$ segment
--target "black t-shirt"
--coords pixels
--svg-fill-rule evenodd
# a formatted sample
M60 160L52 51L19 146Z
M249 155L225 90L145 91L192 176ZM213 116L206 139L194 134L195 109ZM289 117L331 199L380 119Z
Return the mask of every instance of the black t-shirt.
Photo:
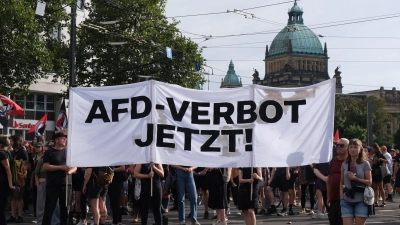
M6 171L3 165L1 163L0 168L0 184L5 185L3 184L8 185L8 180ZM6 151L2 150L0 150L0 161L2 161L8 159L8 153Z
M140 173L143 174L149 174L151 171L151 167L149 163L147 164L141 164L141 168ZM156 181L160 180L160 178L158 174L154 171L152 172L154 172L153 181L153 182ZM147 179L142 179L142 181L150 181L150 178L145 178ZM156 167L158 167L158 164L155 164Z
M278 169L277 167L274 175L275 177L282 176L286 176L286 168L288 167L278 167Z
M322 175L323 174L324 176L328 176L329 163L322 163L318 164L314 164L313 167L314 169L318 169ZM317 178L317 183L318 181L319 188L321 191L325 191L326 189L326 182L322 180L319 178Z
M28 154L26 150L22 148L21 149L12 151L11 154L12 158L16 160L20 160L27 161L28 159Z
M57 150L51 147L46 151L45 152L43 158L43 165L44 163L48 163L51 165L66 165L66 149L61 150ZM58 170L54 171L47 171L46 185L65 184L66 184L66 175L65 171L61 170ZM71 175L68 175L68 184L72 183Z
M253 168L253 172L251 172L251 168L249 167L245 167L247 168L240 168L238 169L242 171L242 179L251 179L253 173L257 173L257 169L259 168ZM241 183L239 187L241 189L251 190L250 189L251 183ZM254 180L253 185L253 189L257 189L258 191L258 184L259 180L255 179Z

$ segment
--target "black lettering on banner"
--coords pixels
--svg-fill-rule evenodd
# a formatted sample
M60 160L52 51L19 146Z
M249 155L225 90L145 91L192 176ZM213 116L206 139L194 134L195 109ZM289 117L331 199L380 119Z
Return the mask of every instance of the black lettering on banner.
M112 113L111 111L112 117L112 122L119 122L119 114L122 113L127 113L128 111L128 109L127 108L123 108L119 109L119 104L124 104L129 103L129 99L127 98L123 99L112 99Z
M245 137L247 145L245 147L245 151L252 151L253 147L252 149L252 139L253 129L245 129Z
M204 152L220 152L221 149L218 147L211 147L211 146L214 142L219 136L220 132L219 130L201 130L201 135L211 135L209 139L201 146L201 151Z
M195 130L188 128L181 127L177 127L177 131L180 132L184 133L184 150L189 151L191 151L191 144L192 134L199 134L200 132L199 130Z
M273 100L267 100L260 105L259 111L259 115L261 119L265 122L270 123L275 123L279 121L282 118L283 114L283 109L281 105L277 102ZM276 112L275 117L271 118L270 119L267 115L267 107L269 106L274 106Z
M215 103L214 106L214 115L213 120L214 118L213 124L219 125L220 123L220 118L224 118L227 124L234 124L234 123L231 117L234 112L234 106L230 103L225 102L221 103ZM225 112L221 112L221 108L223 108L223 107L227 108Z
M228 135L229 151L230 152L235 152L236 150L236 135L241 134L243 134L243 130L241 129L237 130L223 130L221 131L221 135Z
M181 108L180 107L179 112L177 111L173 98L166 98L170 109L171 114L174 120L177 121L181 122L183 118L183 117L187 110L190 103L191 102L185 101L183 101Z
M135 142L137 146L141 147L145 147L150 145L153 141L153 134L154 128L153 124L147 124L147 138L144 142L140 139L135 139Z
M85 121L85 123L92 123L93 119L102 119L104 123L109 122L110 122L110 120L107 114L104 104L102 100L94 100L91 109L87 118ZM99 109L100 113L101 114L96 114L97 109Z
M237 123L240 124L251 123L255 122L257 118L257 114L254 112L256 109L256 103L253 101L239 101L237 106ZM246 119L245 120L245 115L250 115L250 118ZM249 109L245 109L245 106L250 106L250 108Z
M208 111L206 110L200 110L199 107L210 107L210 103L206 102L192 102L192 108L191 123L194 124L210 124L210 120L208 119L199 119L200 114L201 115L206 116L208 115Z
M304 98L303 100L289 101L284 101L284 104L285 106L288 105L292 106L292 115L291 122L294 123L298 123L299 117L299 105L306 105L306 101Z
M174 135L170 133L166 133L163 131L168 130L174 131L176 126L163 124L158 124L157 127L157 137L156 146L159 147L175 148L175 143L164 142L164 138L167 139L173 139L174 137Z
M138 96L136 97L132 97L131 100L131 119L136 119L143 118L149 115L151 111L151 101L148 97L144 96ZM145 108L143 112L138 112L138 102L141 101L144 103Z

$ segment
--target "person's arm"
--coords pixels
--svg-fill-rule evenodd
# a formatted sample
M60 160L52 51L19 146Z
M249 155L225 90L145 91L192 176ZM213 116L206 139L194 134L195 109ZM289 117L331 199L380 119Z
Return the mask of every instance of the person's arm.
M261 169L259 166L257 169L257 173L253 173L252 176L252 178L257 180L262 181L262 174Z
M330 206L330 178L329 173L328 173L326 185L327 193L327 206Z
M77 171L77 167L72 167L70 168L66 171L68 175L75 173Z
M251 183L251 184L255 181L252 179L243 179L243 174L242 170L239 170L239 183Z
M327 183L328 177L322 174L319 170L320 169L314 168L314 174L320 179Z
M63 171L68 171L69 169L70 168L66 165L51 165L48 163L44 163L43 166L44 169L49 172L52 171L62 170Z
M291 175L290 174L290 168L288 167L286 167L286 179L289 180L290 180Z
M339 186L340 190L340 199L344 198L343 197L343 192L344 178L344 173L342 170L341 173L340 188Z
M12 176L10 166L8 159L3 159L5 160L1 160L1 162L6 171L7 175L8 182L9 184L9 188L11 189L15 189L15 187L12 182Z
M158 176L162 178L163 176L164 178L164 170L162 166L162 164L158 164L158 166L157 166L153 163L149 164L151 165L153 170L157 175L158 173Z
M82 191L85 195L86 191L86 186L88 182L90 179L92 172L93 169L91 168L86 168L85 175L84 183L83 186Z
M270 186L269 185L273 179L276 171L276 167L272 168L271 176L269 180L268 181L268 185L266 186Z
M382 155L379 159L380 162L388 164L390 162L383 156Z
M34 175L35 179L35 184L38 188L39 184L39 179L37 174Z
M137 164L135 165L134 178L141 179L145 179L150 178L154 176L154 172L152 171L148 174L141 174L140 171L142 166L141 164Z
M392 176L392 180L394 180L395 182L397 172L398 170L398 162L396 161L394 165L394 172Z

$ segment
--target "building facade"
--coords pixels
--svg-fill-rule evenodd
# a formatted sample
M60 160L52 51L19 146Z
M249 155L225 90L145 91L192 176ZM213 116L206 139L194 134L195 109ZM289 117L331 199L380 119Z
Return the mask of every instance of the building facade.
M282 29L276 36L271 44L270 48L266 45L265 58L265 71L264 78L260 78L258 71L253 74L253 83L267 86L278 87L296 87L307 86L321 82L330 79L328 72L328 51L326 43L323 48L318 36L306 26L304 25L303 10L299 7L295 1L294 6L289 10L288 15L289 16L287 26ZM341 93L341 82L337 86Z
M229 66L229 68L225 77L221 80L221 84L220 88L235 88L244 86L242 84L241 77L240 80L234 69L234 65L231 59Z

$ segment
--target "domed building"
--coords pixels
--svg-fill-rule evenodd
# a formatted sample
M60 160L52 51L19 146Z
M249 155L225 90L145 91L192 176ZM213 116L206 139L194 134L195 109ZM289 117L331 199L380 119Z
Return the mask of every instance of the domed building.
M229 66L229 70L228 68L227 75L221 80L221 84L220 88L233 88L242 87L242 82L239 78L234 69L234 65L231 59Z
M269 86L278 87L293 87L306 86L321 82L330 78L328 72L328 52L326 42L323 48L319 39L314 32L304 25L303 10L299 7L295 1L294 5L288 12L289 17L287 25L275 37L269 49L267 44L265 55L265 78L261 80L257 71L253 75L253 83ZM341 92L341 84L339 78L337 83L338 91Z

